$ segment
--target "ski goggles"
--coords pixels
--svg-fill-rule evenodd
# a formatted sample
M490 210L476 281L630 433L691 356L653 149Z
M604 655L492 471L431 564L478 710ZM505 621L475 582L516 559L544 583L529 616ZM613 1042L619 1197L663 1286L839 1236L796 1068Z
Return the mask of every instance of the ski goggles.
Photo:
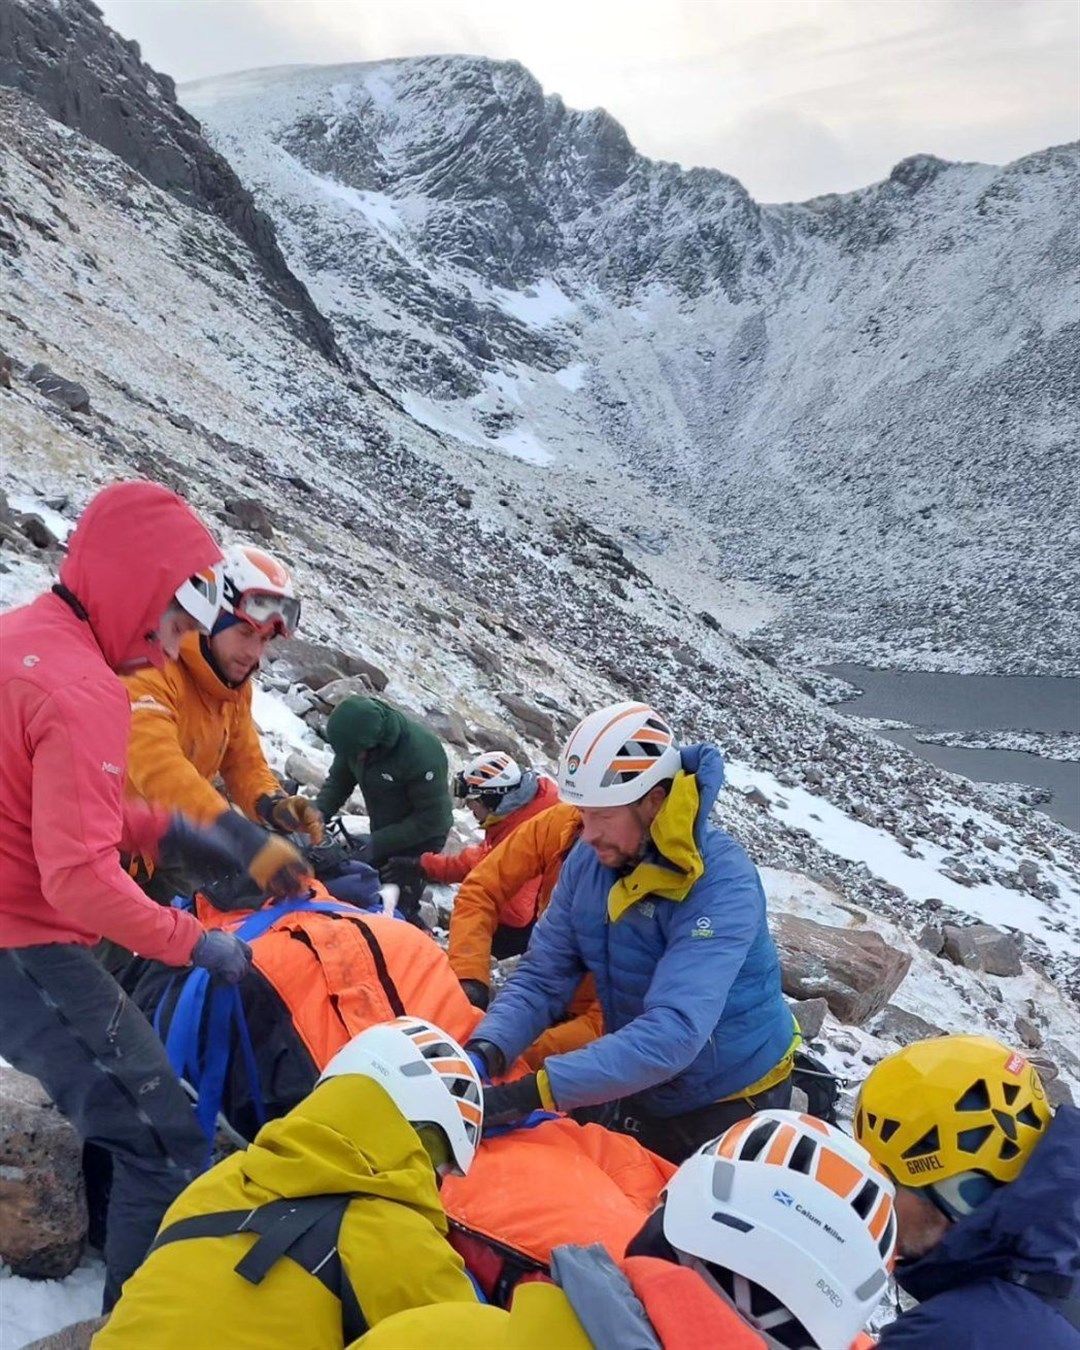
M260 591L246 591L234 602L233 611L236 616L261 632L284 637L290 636L297 630L300 620L300 601L295 597Z

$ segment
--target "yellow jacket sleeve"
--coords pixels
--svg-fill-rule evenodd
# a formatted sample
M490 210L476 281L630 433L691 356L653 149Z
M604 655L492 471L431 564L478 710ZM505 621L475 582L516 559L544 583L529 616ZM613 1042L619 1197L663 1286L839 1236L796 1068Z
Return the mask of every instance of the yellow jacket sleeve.
M210 823L228 809L228 803L186 756L180 740L181 676L168 669L142 672L125 680L132 705L131 729L128 753L128 784L131 791L148 802L181 812L199 823Z
M235 711L227 746L221 764L221 774L232 801L250 818L257 819L256 806L261 797L281 792L282 788L266 761L252 713L250 684L244 689L244 696Z

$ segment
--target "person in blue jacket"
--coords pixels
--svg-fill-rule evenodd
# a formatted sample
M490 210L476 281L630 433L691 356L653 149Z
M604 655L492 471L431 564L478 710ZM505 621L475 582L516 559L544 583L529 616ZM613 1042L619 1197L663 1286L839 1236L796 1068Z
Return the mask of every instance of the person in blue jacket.
M1080 1111L1065 1104L1052 1114L1037 1072L1021 1054L990 1038L957 1034L918 1042L880 1062L862 1085L855 1116L855 1136L897 1184L898 1282L919 1304L884 1329L879 1343L883 1350L1080 1350Z
M607 1033L587 1047L548 1058L537 1074L486 1090L486 1117L492 1125L510 1123L538 1108L570 1110L618 1102L610 1123L676 1163L734 1122L760 1109L788 1106L797 1029L781 993L779 960L766 923L765 896L756 869L739 844L708 821L723 780L723 756L709 744L680 748L667 721L648 705L627 701L593 713L577 726L562 752L558 776L561 799L578 807L584 824L526 954L475 1033L469 1048L492 1075L499 1076L540 1033L560 1019L586 972L594 975Z

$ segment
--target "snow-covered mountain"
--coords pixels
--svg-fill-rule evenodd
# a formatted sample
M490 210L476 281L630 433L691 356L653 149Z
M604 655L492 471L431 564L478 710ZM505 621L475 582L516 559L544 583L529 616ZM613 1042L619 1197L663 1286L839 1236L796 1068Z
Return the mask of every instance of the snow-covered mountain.
M542 765L569 719L616 697L645 696L670 713L685 737L714 739L727 754L729 786L721 796L720 817L763 867L772 910L880 935L913 960L889 1022L855 1029L827 1019L821 1045L830 1065L854 1079L912 1029L981 1030L1036 1046L1079 1088L1080 839L1046 817L923 762L815 701L813 673L770 664L698 612L744 594L717 587L715 527L624 468L614 446L575 469L557 446L547 464L501 452L469 403L416 392L441 295L467 266L448 256L422 304L405 288L392 306L411 335L392 360L389 299L365 347L346 322L348 294L360 322L383 291L350 281L326 331L354 360L351 372L284 296L309 291L320 308L319 275L294 254L295 226L283 212L276 221L286 274L274 280L244 225L199 196L140 169L140 145L167 143L175 121L170 103L142 108L138 143L114 143L87 118L85 102L62 106L11 81L0 93L0 483L14 509L37 512L59 537L100 482L143 473L181 489L227 541L256 534L290 561L304 596L304 637L358 653L387 672L388 696L443 727L456 763L491 730L510 730ZM553 272L476 278L473 302L494 343L521 343L515 381L524 408L541 409L540 390L584 394L592 382L568 305L626 315L603 279L599 249L588 303ZM133 54L117 68L98 63L114 41L87 0L18 0L50 45L38 58L47 67L68 33L67 62L94 59L102 103L112 109L154 76ZM937 926L974 917L1016 932L1022 973L997 976L955 965L932 950ZM257 695L256 711L276 768L295 750L325 764L326 750L296 712L306 697L273 667ZM49 584L60 554L26 539L0 502L0 607L16 603ZM392 236L404 201L322 175L366 203L352 222L357 262L390 266L358 218L378 213ZM10 73L11 0L0 0L0 86ZM4 1350L41 1320L21 1319L28 1293L0 1329ZM310 238L328 248L327 212L310 206ZM740 200L738 185L705 174L701 190ZM737 285L714 274L690 305L719 304L713 285ZM65 399L37 364L84 386ZM190 164L214 154L190 128ZM465 365L448 329L444 352ZM550 342L548 375L536 352ZM681 302L663 300L675 325ZM551 426L571 415L556 404Z
M758 589L759 612L774 617L766 636L809 659L867 659L909 666L1045 671L1070 669L1080 634L1080 522L1076 513L1077 147L1050 149L1003 168L914 156L873 188L798 205L760 206L729 176L644 159L607 113L570 111L519 65L461 56L259 71L182 87L179 95L276 223L284 252L357 363L427 426L480 449L496 449L581 476L582 511L600 525L620 511L588 485L588 474L631 471L704 525L703 572ZM639 563L677 547L670 525L619 535Z

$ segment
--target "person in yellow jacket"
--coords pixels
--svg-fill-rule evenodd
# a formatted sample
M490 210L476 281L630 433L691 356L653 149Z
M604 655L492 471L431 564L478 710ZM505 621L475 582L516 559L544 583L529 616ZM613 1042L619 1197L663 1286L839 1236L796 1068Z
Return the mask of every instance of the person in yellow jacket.
M224 819L232 801L247 820L229 820L233 829L258 828L249 821L279 833L305 832L317 843L323 838L322 818L308 799L284 793L266 761L252 714L252 680L273 637L294 633L301 609L288 570L273 556L252 547L235 546L227 550L222 567L224 605L209 637L191 633L181 644L178 660L162 670L148 668L126 678L133 713L127 766L129 794L185 813L190 819L207 824ZM192 889L186 878L151 874L139 875L151 897L168 904L174 894ZM220 776L228 798L213 785Z
M482 1129L482 1096L476 1071L458 1044L438 1028L420 1019L402 1017L366 1030L337 1053L309 1098L287 1115L264 1126L247 1150L230 1156L188 1187L169 1209L146 1261L128 1282L106 1326L92 1341L92 1350L338 1350L389 1316L427 1304L477 1303L476 1289L446 1238L447 1222L437 1193L442 1175L469 1170Z

